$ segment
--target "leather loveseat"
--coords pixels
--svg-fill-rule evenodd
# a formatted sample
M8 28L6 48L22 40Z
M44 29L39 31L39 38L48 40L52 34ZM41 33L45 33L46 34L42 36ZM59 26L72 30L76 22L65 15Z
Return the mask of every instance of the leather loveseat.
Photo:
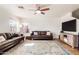
M0 36L2 36L7 40L0 42L0 54L2 54L6 51L10 49L21 42L23 39L24 41L24 37L15 33L0 33Z
M53 40L53 37L51 32L49 31L32 31L31 36L32 39L35 40Z

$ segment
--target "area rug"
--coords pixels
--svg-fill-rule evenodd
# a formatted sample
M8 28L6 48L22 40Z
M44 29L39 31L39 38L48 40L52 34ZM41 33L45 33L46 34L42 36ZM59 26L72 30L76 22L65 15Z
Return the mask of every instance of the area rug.
M62 46L59 42L55 41L50 41L42 40L44 41L40 40L35 40L37 41L33 40L35 41L28 41L22 44L15 47L8 51L9 52L4 53L4 55L72 55L72 53L67 50L63 47Z

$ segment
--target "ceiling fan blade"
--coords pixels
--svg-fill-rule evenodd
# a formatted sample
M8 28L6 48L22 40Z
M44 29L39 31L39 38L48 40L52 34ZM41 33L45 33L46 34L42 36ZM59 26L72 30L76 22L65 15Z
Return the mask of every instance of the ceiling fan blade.
M51 9L48 8L44 8L44 9L39 10L41 11L46 11Z
M45 15L44 11L43 13L42 11L41 14Z

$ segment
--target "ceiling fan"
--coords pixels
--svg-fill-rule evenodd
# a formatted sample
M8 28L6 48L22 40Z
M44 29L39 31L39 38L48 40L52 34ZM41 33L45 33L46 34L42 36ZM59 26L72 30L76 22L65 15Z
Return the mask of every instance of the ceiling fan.
M40 5L40 4L35 4L36 8L34 15L35 14L41 14L45 15L45 12L43 11L47 11L51 8L45 8Z
M41 4L35 4L34 7L35 5L36 9L29 9L30 11L34 11L34 15L38 14L42 14L45 15L45 12L43 11L47 11L51 9L49 8L44 8L41 6L39 5ZM18 6L18 8L23 9L25 9L24 6Z

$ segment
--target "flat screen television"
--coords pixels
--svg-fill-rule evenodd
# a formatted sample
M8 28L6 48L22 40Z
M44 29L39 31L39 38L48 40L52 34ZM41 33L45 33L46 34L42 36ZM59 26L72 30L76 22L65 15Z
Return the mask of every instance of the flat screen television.
M72 20L65 22L62 23L62 31L69 31L76 32L76 19Z

